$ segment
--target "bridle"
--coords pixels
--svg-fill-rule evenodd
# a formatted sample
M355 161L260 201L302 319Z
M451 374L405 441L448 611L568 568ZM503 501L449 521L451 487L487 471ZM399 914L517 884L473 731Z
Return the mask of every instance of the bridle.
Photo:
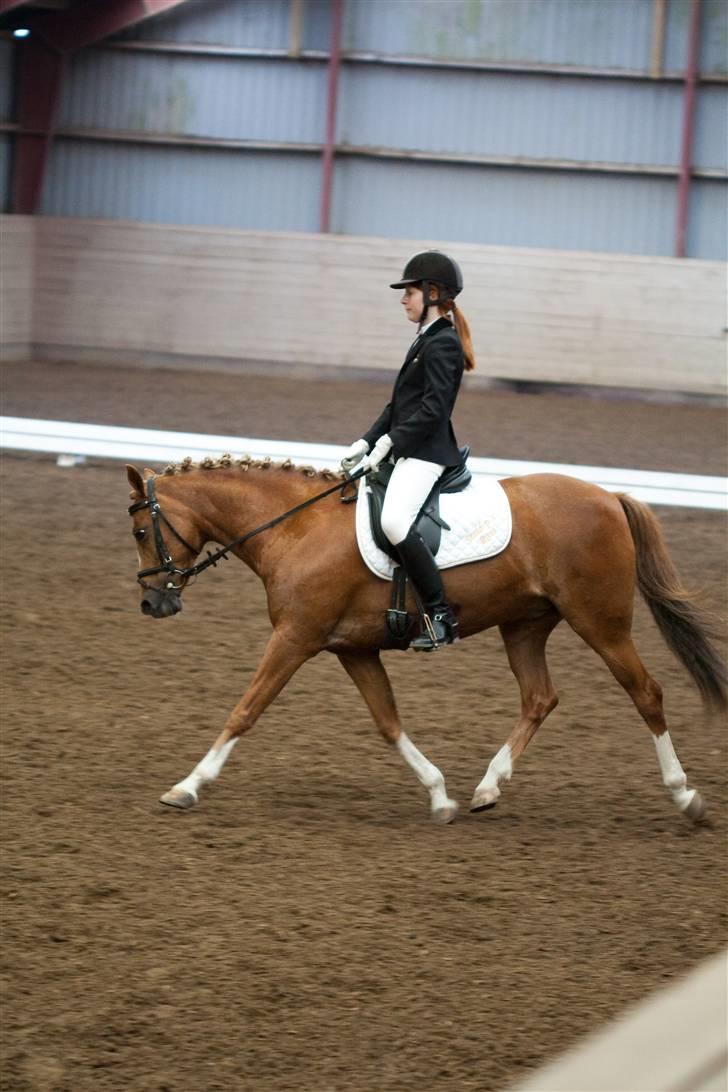
M150 512L156 552L159 564L138 571L137 580L145 589L156 592L163 591L175 592L183 589L189 580L211 566L215 566L219 560L226 560L231 550L322 499L338 491L346 489L348 485L362 477L368 471L361 469L335 485L299 504L264 524L238 537L216 551L208 553L204 560L186 568L180 568L173 560L164 540L161 528L162 521L169 530L194 556L200 552L183 538L162 510L157 496L154 476L146 480L147 497L127 507L129 516L148 507ZM179 578L180 584L171 579L161 588L147 583L145 578L165 572L171 578ZM345 502L354 501L354 497L341 497Z
M140 570L137 574L137 581L147 590L159 590L145 581L146 577L165 572L171 577L178 576L183 580L177 585L171 580L164 586L170 590L181 590L193 572L193 568L181 569L175 564L167 548L161 529L162 521L172 533L194 556L200 552L188 543L164 514L158 501L153 477L147 480L147 497L129 506L127 513L132 514L149 507L157 557L160 564Z

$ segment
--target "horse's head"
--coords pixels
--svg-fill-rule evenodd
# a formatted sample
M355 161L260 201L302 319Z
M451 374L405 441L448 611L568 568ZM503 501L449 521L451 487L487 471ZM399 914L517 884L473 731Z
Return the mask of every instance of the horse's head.
M190 544L190 538L194 542L199 536L188 508L179 501L165 495L163 512L156 488L154 471L145 470L143 477L135 467L127 465L127 476L131 487L129 512L133 521L133 534L136 541L140 566L137 579L142 588L141 611L155 618L171 617L182 609L181 593L189 577L188 571L201 547Z

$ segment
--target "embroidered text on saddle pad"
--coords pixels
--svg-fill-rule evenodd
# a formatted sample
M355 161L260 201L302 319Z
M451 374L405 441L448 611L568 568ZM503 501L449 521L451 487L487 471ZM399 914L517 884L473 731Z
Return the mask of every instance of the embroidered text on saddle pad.
M501 552L509 544L512 528L511 511L507 496L499 482L474 479L465 490L454 494L442 494L440 498L440 514L452 529L443 531L440 548L436 560L440 570L492 557ZM361 480L356 508L356 531L359 550L368 568L376 575L384 579L391 580L395 564L374 542L371 531L365 480Z

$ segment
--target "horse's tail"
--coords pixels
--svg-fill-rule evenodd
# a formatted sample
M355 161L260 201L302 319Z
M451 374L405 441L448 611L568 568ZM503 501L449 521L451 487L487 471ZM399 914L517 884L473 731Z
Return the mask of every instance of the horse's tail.
M722 710L728 708L728 668L712 642L719 636L717 623L710 616L693 602L691 594L685 590L670 556L658 521L647 506L627 495L619 493L617 497L625 513L636 549L636 573L638 586L667 645L689 672L707 705Z

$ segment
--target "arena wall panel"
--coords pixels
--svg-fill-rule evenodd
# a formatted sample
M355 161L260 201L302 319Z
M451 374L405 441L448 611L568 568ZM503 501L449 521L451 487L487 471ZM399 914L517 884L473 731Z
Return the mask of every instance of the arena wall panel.
M607 4L584 4L576 0L523 0L517 5L489 0L451 0L447 5L434 0L398 0L397 5L385 0L370 0L366 3L353 5L349 17L349 41L356 48L378 52L511 61L538 61L564 65L597 65L638 68L644 61L643 43L650 35L650 11L648 5L635 5L629 0L612 0Z
M232 149L216 150L211 157L204 149L140 145L92 144L59 138L49 169L45 208L48 215L75 217L80 207L89 209L94 217L148 220L161 224L180 222L222 228L316 232L319 220L319 163L315 156L299 157L284 153L244 152Z
M338 104L333 142L333 204L327 227L337 233L418 238L431 231L452 241L474 244L669 256L677 250L678 189L683 123L690 0L666 0L663 9L643 0L347 0L344 10ZM44 215L112 218L260 231L314 231L320 226L332 0L189 0L66 58L57 120L40 207ZM701 35L686 245L691 258L726 260L728 169L725 56L728 17L724 0L701 0ZM0 76L0 115L13 87ZM664 40L656 31L660 9L664 14ZM13 140L14 122L0 119Z
M422 209L432 209L440 236L455 242L485 244L493 246L583 250L661 256L669 249L667 242L673 232L677 195L674 179L637 176L627 179L609 175L580 176L569 172L540 172L538 179L538 204L530 200L534 179L529 172L504 167L463 169L458 165L364 159L344 156L338 163L333 196L332 230L343 233L416 238L422 234ZM710 257L721 258L725 240L716 235L705 239Z
M695 123L692 153L692 162L696 167L725 171L728 167L728 128L726 124L726 110L728 99L724 85L702 86L696 100ZM728 47L728 27L726 33L726 42Z
M679 84L660 85L646 81L581 77L577 95L570 81L532 72L526 80L521 73L469 71L458 72L456 80L448 68L412 72L409 67L346 66L342 75L338 139L342 143L483 156L521 157L578 163L671 166L679 164L682 90ZM722 166L712 125L725 109L725 95L719 86L699 104L705 119L695 166Z
M728 7L723 0L701 0L701 23L700 72L723 76L728 74L728 54L726 50L726 42L728 34ZM690 0L668 0L664 48L664 65L667 70L679 71L684 67L689 37L690 17Z
M725 390L725 267L720 263L480 246L425 240L232 231L78 219L42 218L37 221L36 300L33 336L35 352L45 357L236 367L241 362L284 366L295 375L309 368L382 372L397 368L411 335L388 284L412 251L427 245L447 247L463 265L467 284L461 303L471 323L482 378L589 385L722 395Z
M693 180L691 188L691 207L688 218L687 232L688 244L693 250L721 261L727 272L724 288L728 288L728 268L725 261L723 241L728 241L728 203L726 185L720 182L705 179Z
M128 40L178 42L193 42L210 45L228 45L238 47L285 48L288 40L288 6L280 0L255 0L251 3L231 3L227 0L188 0L181 8L172 10L163 16L140 22L124 31L119 37Z
M58 124L59 129L81 129L107 132L162 133L184 136L255 141L314 143L323 139L326 102L326 62L296 62L273 58L247 58L244 63L235 58L115 52L101 48L81 51L70 58L62 91Z
M723 1092L728 1086L728 1053L726 1030L728 1023L728 952L723 951L708 960L680 981L655 993L528 1078L510 1087L510 1092L613 1092L618 1089L628 1089L632 1092Z
M18 216L0 216L0 360L17 360L28 359L32 340L34 285L35 221L32 217Z

